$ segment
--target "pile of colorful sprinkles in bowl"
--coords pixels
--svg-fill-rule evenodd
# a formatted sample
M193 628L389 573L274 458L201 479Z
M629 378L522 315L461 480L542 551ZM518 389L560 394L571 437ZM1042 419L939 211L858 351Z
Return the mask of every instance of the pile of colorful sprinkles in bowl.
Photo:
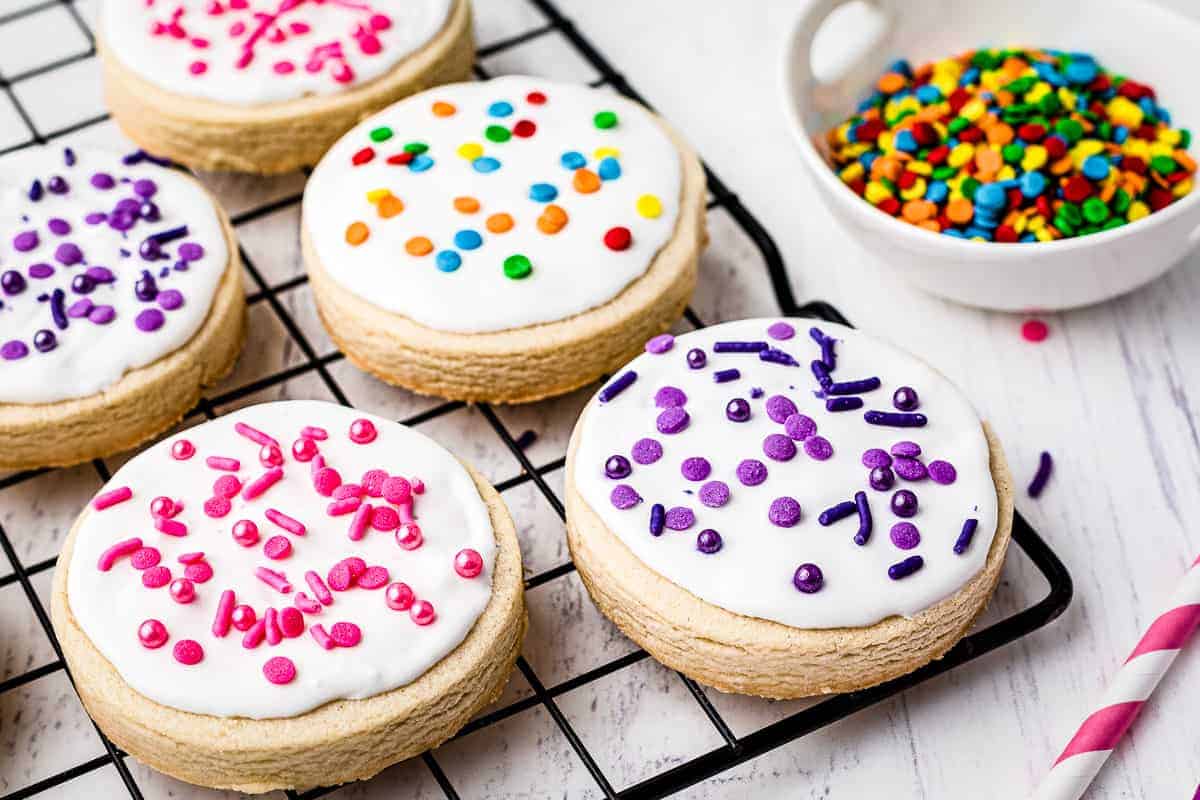
M981 49L913 69L905 60L895 62L853 116L827 133L827 158L845 184L881 211L924 229L960 238L1000 242L1045 242L1113 229L1161 210L1193 190L1197 163L1187 152L1191 138L1189 130L1172 128L1170 113L1158 104L1153 88L1106 70L1089 54L1037 49Z

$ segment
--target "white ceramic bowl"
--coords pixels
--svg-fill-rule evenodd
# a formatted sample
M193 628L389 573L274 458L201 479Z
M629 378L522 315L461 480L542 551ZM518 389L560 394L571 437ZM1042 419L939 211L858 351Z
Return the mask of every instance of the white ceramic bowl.
M1112 231L1052 242L1001 244L968 241L925 231L879 212L842 183L818 151L824 132L849 116L888 64L901 57L916 65L980 46L1028 45L1092 52L1104 66L1153 86L1176 127L1189 127L1195 134L1191 153L1200 151L1200 21L1146 0L1094 0L1088 3L1015 0L988 2L969 0L814 0L800 16L786 42L783 67L783 99L791 127L826 204L849 232L878 257L924 290L965 304L1006 311L1055 310L1091 304L1125 293L1159 276L1200 244L1200 187L1162 211ZM826 24L835 45L822 35L821 51L835 50L844 66L824 81L814 75L812 46ZM840 10L837 21L829 18L834 11L853 2L866 8Z

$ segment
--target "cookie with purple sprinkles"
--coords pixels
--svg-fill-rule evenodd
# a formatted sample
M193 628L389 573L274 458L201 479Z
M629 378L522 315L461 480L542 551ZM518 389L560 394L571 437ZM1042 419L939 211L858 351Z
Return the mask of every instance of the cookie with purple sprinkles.
M681 336L671 349L650 348L621 369L585 408L573 434L567 461L567 538L576 567L597 606L631 638L666 665L721 690L781 699L857 690L906 674L943 655L965 634L994 591L1012 533L1012 484L999 442L963 393L921 359L848 327L799 319L755 319L721 324Z
M232 368L244 340L245 307L237 249L227 217L200 183L139 150L122 155L100 150L45 147L17 152L0 160L0 469L67 465L119 452L168 429L196 404L202 388L216 382Z

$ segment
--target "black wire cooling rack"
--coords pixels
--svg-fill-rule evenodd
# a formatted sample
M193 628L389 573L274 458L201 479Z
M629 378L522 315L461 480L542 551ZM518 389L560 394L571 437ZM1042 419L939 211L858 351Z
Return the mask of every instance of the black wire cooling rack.
M866 690L834 696L744 735L737 736L698 684L679 675L725 744L617 791L556 702L556 698L648 658L646 651L638 650L547 687L522 656L517 666L533 693L473 720L458 734L459 738L540 705L548 713L603 795L608 798L662 798L703 781L1020 638L1052 621L1069 605L1073 591L1071 577L1060 560L1020 514L1016 515L1012 540L1048 581L1048 592L1040 601L964 638L945 657L906 676ZM248 297L249 304L266 303L302 351L304 362L201 402L197 411L210 420L218 414L215 409L307 373L316 373L338 403L351 404L328 367L343 358L339 352L319 356L278 296L306 282L304 275L272 286L242 248L241 256L254 287ZM716 175L705 166L713 209L723 209L761 251L781 314L847 323L839 310L823 302L797 303L781 257L769 234ZM549 35L558 34L600 74L594 85L606 85L630 97L645 102L618 71L550 0L520 0L531 5L545 22L478 50L483 60ZM25 9L0 16L1 26L56 6L63 6L92 46L85 52L12 76L0 76L0 86L29 130L29 140L3 150L0 154L51 141L108 120L106 113L51 132L40 132L13 89L22 82L95 57L94 36L72 0L44 0ZM0 695L66 668L45 607L30 579L55 567L55 558L23 565L7 533L0 525L0 546L15 571L0 577L0 588L19 582L34 615L55 650L55 661L0 681ZM536 466L490 405L480 404L477 409L522 468L518 474L496 484L501 493L532 482L561 519L565 506L545 478L565 466L564 457ZM85 774L112 765L134 800L145 797L119 749L98 731L105 753L4 795L0 800L22 800L52 789ZM235 228L300 203L299 194L237 214L233 219ZM421 757L448 799L461 797L432 752ZM401 421L416 426L461 408L464 404L448 401ZM529 577L524 583L528 590L565 575L575 568L568 562ZM0 491L49 472L34 469L0 478ZM321 797L332 789L316 789L303 794L287 793L290 799ZM93 464L102 482L110 478L106 465L98 459ZM696 329L706 324L689 308L686 320ZM546 796L563 794L561 788L546 786ZM475 66L479 78L491 77L481 66Z

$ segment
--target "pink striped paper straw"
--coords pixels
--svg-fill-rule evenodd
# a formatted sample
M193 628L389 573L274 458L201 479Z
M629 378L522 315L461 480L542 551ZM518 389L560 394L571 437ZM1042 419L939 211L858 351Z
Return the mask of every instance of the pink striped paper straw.
M1200 623L1200 558L1196 558L1164 612L1155 618L1132 653L1113 678L1099 708L1085 720L1030 800L1079 800L1123 735L1133 723L1151 694Z

